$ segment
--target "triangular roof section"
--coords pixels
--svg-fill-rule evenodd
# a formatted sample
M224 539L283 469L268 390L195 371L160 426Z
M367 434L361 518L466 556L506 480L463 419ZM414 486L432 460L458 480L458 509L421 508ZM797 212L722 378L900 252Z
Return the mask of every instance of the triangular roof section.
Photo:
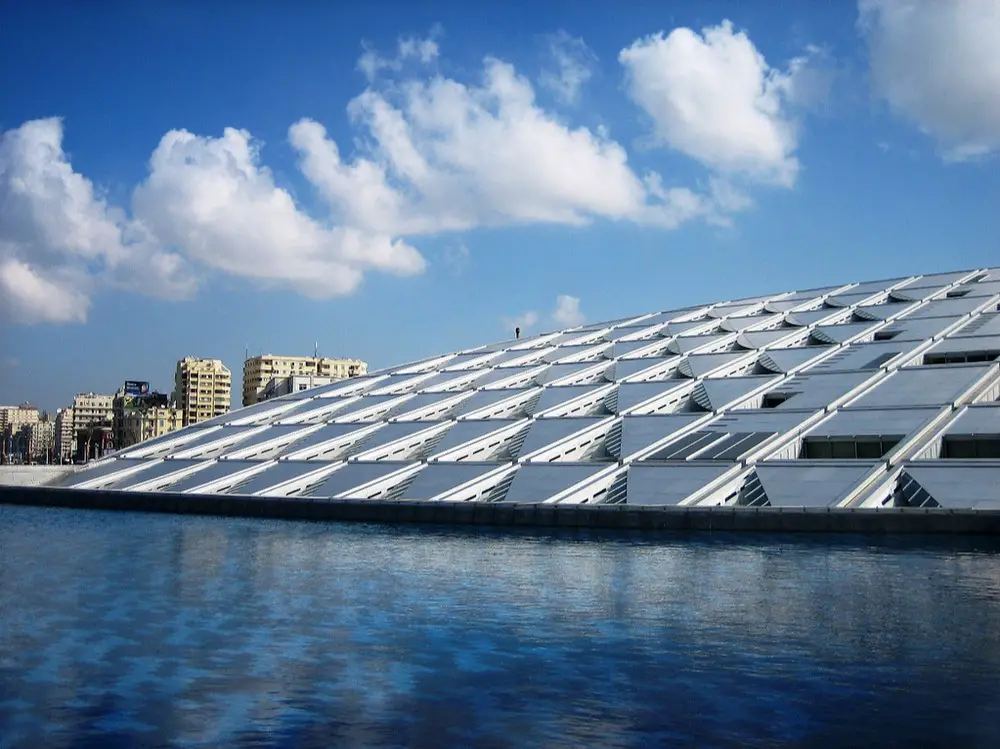
M711 319L702 319L698 320L691 320L687 321L671 322L666 325L664 331L672 335L677 335L693 329L705 326L716 321Z
M669 349L678 354L683 354L690 353L702 347L726 337L732 334L709 333L711 334L703 334L677 337L670 342Z
M594 476L607 468L607 464L598 463L594 464L544 463L540 464L524 464L518 468L507 492L502 501L509 502L540 503Z
M830 348L816 346L809 347L770 349L762 353L758 361L761 366L770 371L781 374L792 372L819 357L829 354Z
M526 456L533 452L595 425L606 419L608 417L575 417L559 419L539 419L532 422L520 452L519 456Z
M750 377L710 378L700 381L693 397L707 410L716 411L736 402L777 380L777 376L754 376Z
M828 319L832 320L846 315L845 310L828 307L823 308L789 313L786 320L789 324L802 327L812 325Z
M444 452L481 438L493 432L510 427L518 423L522 423L527 427L528 419L507 419L473 420L456 422L452 428L447 432L428 455L428 460Z
M977 466L975 470L969 470L968 464L942 465L935 460L935 464L924 466L915 462L908 465L900 477L898 484L907 505L929 507L987 509L1000 510L1000 493L997 489L1000 484L1000 466Z
M530 404L530 396L542 394L542 387L532 387L509 390L483 390L475 392L471 397L461 403L453 414L455 416L471 413L498 404L509 399L526 399ZM525 408L526 413L531 408Z
M743 333L737 338L736 343L742 347L748 349L759 349L786 338L799 334L799 332L788 328L778 328L776 329L757 331L748 331Z
M552 387L548 387L543 390L535 409L536 414L541 413L547 410L563 404L573 399L599 390L606 387L606 385L596 384L592 385L579 385Z
M611 357L620 357L625 356L633 352L647 347L656 341L659 340L664 348L668 347L666 339L646 339L630 341L620 341L612 344Z
M630 408L681 387L690 385L674 380L665 381L635 382L622 383L619 385L618 404L618 414Z
M810 331L810 337L821 342L833 345L843 343L873 328L879 321L848 323L837 325L818 326Z
M832 507L842 502L873 468L871 464L832 465L801 461L801 465L788 463L776 464L758 463L743 489L744 493L749 493L756 483L762 491L763 499L755 504L776 507Z
M653 369L660 367L670 362L680 363L680 358L676 356L668 356L666 357L653 357L637 359L621 360L616 362L614 368L614 379L618 381L631 376Z
M687 428L699 421L705 419L708 415L704 413L683 413L679 414L649 415L626 416L622 418L621 457L626 459L642 450Z
M735 352L723 352L707 354L692 354L679 363L679 371L686 376L693 378L705 376L725 365L750 356L745 350Z
M855 320L864 320L881 321L897 316L913 307L914 302L894 302L882 304L856 307L853 312Z
M722 463L717 465L701 464L657 465L636 463L629 466L627 478L628 505L651 506L676 505L721 478L728 472L736 470L732 464Z

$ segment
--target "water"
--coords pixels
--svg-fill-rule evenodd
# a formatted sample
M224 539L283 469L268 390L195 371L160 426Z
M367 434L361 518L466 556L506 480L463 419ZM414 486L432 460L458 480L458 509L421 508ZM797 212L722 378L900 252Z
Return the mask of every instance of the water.
M1000 553L981 542L896 542L818 537L548 535L105 513L0 506L0 747L25 747L628 746L997 746L1000 738Z

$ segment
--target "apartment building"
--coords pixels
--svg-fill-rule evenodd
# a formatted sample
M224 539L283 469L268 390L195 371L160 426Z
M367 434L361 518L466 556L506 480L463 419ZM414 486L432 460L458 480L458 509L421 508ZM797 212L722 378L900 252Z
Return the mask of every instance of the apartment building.
M74 439L80 432L95 426L110 424L113 414L113 396L90 392L77 394L74 398L72 409L72 428Z
M0 406L0 434L17 432L23 427L37 422L39 419L39 412L37 408L28 404L24 404L16 406Z
M113 396L89 392L77 394L74 398L72 409L72 432L73 456L85 460L100 457L112 447Z
M245 359L243 370L243 381L242 402L243 406L249 406L259 401L265 389L272 380L296 377L308 377L327 378L331 381L367 374L367 363L359 359L312 357L279 356L271 353Z
M307 390L312 388L331 384L343 378L322 377L307 375L278 378L274 378L257 394L257 403L293 393Z
M46 463L59 461L55 451L56 433L56 425L54 421L47 419L37 421L27 426L28 453L33 461Z
M73 408L62 408L57 411L55 422L55 450L59 460L71 460L75 451L75 439L73 429Z
M119 448L130 447L146 440L158 437L181 428L183 424L183 412L181 408L174 406L153 406L143 409L133 409L126 412L123 418Z
M187 357L178 361L175 374L175 400L183 415L183 425L188 426L224 414L230 410L232 393L232 380L230 370L218 359Z

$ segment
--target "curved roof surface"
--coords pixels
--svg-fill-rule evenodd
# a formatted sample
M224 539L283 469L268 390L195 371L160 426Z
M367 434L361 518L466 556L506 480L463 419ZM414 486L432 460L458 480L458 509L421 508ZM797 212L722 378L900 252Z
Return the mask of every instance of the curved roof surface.
M986 269L835 286L651 313L459 351L270 400L129 448L71 475L63 486L118 491L396 500L704 505L1000 508L1000 269Z

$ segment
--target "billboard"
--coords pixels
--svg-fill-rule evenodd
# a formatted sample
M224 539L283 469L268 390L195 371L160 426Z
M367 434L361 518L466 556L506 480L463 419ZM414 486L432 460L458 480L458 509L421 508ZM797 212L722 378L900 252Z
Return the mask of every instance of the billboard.
M149 394L149 383L141 381L125 381L124 386L124 396L143 396Z

